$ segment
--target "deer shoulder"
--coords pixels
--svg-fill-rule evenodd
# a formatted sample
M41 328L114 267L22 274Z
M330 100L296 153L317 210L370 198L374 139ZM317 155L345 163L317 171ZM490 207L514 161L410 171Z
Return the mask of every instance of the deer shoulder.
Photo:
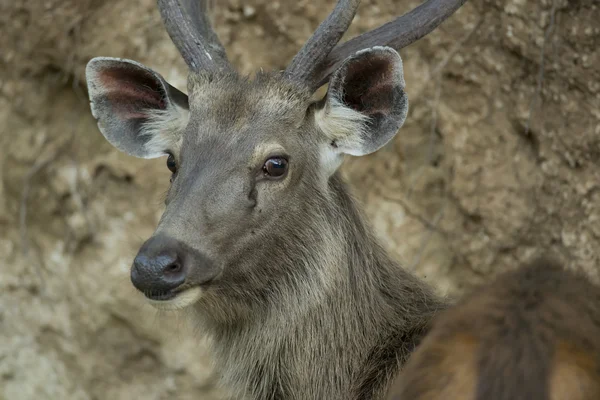
M388 399L417 400L457 399L476 400L590 400L600 398L600 287L594 284L583 274L569 270L554 262L540 260L523 268L502 274L492 283L482 286L434 319L431 329L419 348L415 351L389 392Z

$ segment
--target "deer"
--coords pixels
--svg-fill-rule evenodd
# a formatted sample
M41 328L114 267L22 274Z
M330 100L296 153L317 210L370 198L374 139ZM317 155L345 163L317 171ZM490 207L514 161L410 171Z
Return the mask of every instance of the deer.
M251 77L237 73L211 24L206 1L180 0L157 0L166 31L188 67L187 94L168 83L158 72L133 60L108 57L93 57L86 66L86 79L91 110L105 139L121 152L133 157L149 159L164 157L171 174L164 210L153 234L141 246L130 268L131 283L157 310L184 310L209 341L220 383L239 399L383 399L390 383L424 335L434 315L446 307L447 300L415 274L403 268L383 249L339 170L345 157L370 155L391 141L403 125L409 111L402 62L398 50L425 36L457 11L467 0L430 0L386 24L338 45L357 12L360 0L340 0L284 70L262 71ZM327 91L319 100L314 94L327 83Z
M439 400L452 399L491 400L589 400L600 398L600 287L581 271L566 269L554 259L539 258L521 268L503 273L491 282L481 286L435 317L428 332L392 384L386 400Z

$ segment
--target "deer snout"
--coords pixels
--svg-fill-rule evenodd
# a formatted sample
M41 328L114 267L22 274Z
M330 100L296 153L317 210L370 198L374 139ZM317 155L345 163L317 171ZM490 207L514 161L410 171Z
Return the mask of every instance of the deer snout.
M212 262L205 256L172 238L161 235L150 238L145 242L135 258L132 266L130 275L133 286L144 294L147 298L157 301L171 300L184 290L205 284L212 280L218 273Z
M185 281L185 272L181 262L174 256L169 254L149 255L141 253L137 255L134 261L131 271L131 280L134 286L148 297L155 299L160 299L173 296L173 290L182 285Z

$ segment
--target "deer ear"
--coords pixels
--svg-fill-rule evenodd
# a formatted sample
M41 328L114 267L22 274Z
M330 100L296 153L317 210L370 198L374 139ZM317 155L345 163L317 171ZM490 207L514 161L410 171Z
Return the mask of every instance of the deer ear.
M359 156L371 153L381 148L393 138L404 122L408 111L408 99L404 91L405 84L402 61L398 53L394 49L387 47L372 47L358 52L345 60L332 76L323 105L315 114L316 124L326 136L328 141L327 150L329 158L334 155L342 153Z
M143 158L155 158L163 155L177 145L187 124L189 117L188 99L186 95L166 82L163 77L154 71L134 61L114 58L98 57L89 61L86 68L86 77L93 116L98 120L99 129L108 141L118 149L132 156Z

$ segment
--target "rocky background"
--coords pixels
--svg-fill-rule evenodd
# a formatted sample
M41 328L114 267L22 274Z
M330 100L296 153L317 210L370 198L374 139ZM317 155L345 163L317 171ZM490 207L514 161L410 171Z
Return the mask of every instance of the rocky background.
M162 210L162 195L167 188L169 173L162 160L142 161L118 153L102 138L90 114L84 79L85 63L94 56L128 57L156 69L178 88L185 89L185 67L163 29L153 0L14 0L0 3L0 342L0 400L221 399L203 341L187 326L185 315L159 314L144 303L129 283L128 268L141 242L151 233ZM552 254L571 266L585 268L594 279L600 276L600 3L596 0L470 0L457 14L420 42L402 50L411 108L408 120L395 141L378 153L361 159L348 159L344 168L383 242L404 265L436 285L442 293L458 295L500 271L515 267L540 253ZM244 74L262 68L283 68L332 7L334 0L215 0L215 26L232 60ZM348 37L379 25L419 4L417 0L364 0Z

